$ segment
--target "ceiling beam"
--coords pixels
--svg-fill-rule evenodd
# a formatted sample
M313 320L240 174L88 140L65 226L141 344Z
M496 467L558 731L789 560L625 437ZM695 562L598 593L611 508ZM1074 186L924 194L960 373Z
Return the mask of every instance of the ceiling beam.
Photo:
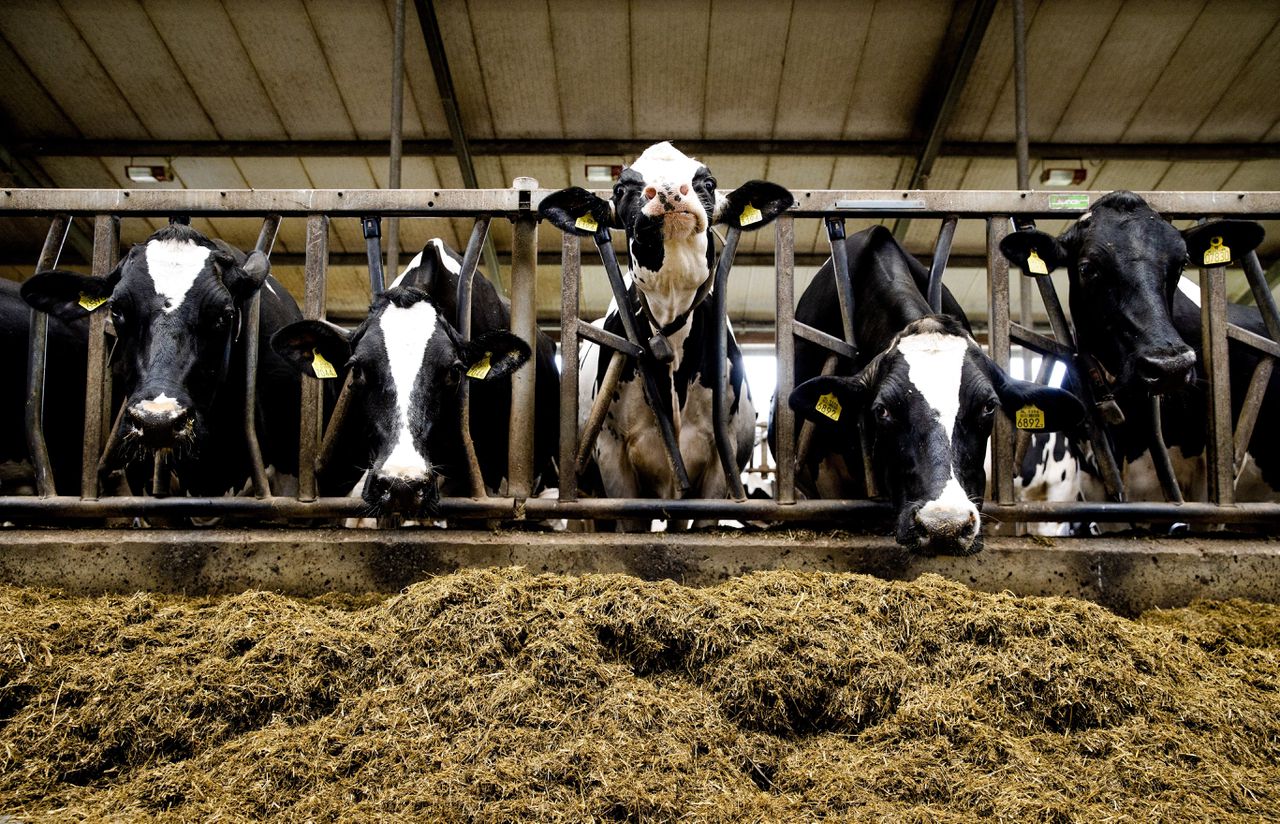
M383 140L208 140L46 139L11 142L6 147L15 158L62 157L139 157L144 158L207 157L376 157L386 155L387 143ZM1228 161L1280 158L1280 142L1140 143L1041 142L1028 145L1031 158L1083 160ZM780 155L858 157L920 157L925 147L924 140L824 140L674 139L685 152L699 156L732 155ZM507 155L635 157L650 145L648 140L618 139L492 139L467 142L470 157ZM1013 159L1014 143L1001 141L943 141L937 155L952 157ZM403 140L403 156L432 157L457 156L451 140Z
M940 91L922 100L921 112L927 112L924 144L916 161L906 189L926 188L935 162L942 148L945 136L994 12L996 0L974 0L969 17L959 43L943 49L936 64L931 88ZM904 238L911 222L909 218L900 218L894 222L893 233L900 241Z

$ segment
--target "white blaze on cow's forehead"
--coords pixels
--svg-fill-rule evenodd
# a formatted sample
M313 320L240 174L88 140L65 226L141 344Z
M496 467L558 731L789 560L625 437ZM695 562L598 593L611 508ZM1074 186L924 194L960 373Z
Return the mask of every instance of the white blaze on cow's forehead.
M447 249L443 241L438 238L432 238L428 242L436 247L439 259L448 271L456 275L461 273L461 266L459 262L454 259Z
M1178 286L1178 290L1194 303L1198 309L1201 305L1201 291L1200 286L1184 276L1179 279Z
M700 161L688 157L678 150L669 142L664 141L649 147L629 168L640 174L646 183L655 184L661 181L691 182L695 174L703 165Z
M195 280L204 269L213 249L189 241L173 239L161 240L152 240L147 243L145 254L149 273L157 294L165 298L163 309L167 313L176 310L182 303Z
M950 441L960 404L960 387L964 358L968 348L968 339L962 336L932 332L906 336L900 339L897 346L908 366L908 378L925 400L937 413Z
M424 299L407 308L388 305L378 320L388 361L389 371L396 399L397 415L396 445L384 463L384 471L393 474L425 473L428 469L425 459L414 446L409 423L409 411L412 392L418 375L423 365L424 353L428 342L436 330L438 319L435 307Z

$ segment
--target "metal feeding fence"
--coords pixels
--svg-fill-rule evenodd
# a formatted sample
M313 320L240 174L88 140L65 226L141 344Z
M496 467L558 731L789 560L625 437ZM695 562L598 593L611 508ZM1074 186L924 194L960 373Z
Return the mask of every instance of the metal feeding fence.
M1275 358L1280 357L1280 319L1255 252L1240 259L1271 336L1261 337L1226 322L1225 265L1200 271L1208 393L1209 502L1183 504L1161 443L1156 453L1168 502L1125 502L1118 472L1102 432L1110 409L1104 389L1075 351L1071 331L1049 277L1035 278L1048 313L1052 338L1011 321L1009 267L998 246L1013 227L1041 219L1078 217L1100 193L969 191L801 191L794 192L797 206L776 220L777 397L786 398L794 387L794 349L797 336L829 349L826 373L857 352L853 331L853 296L842 242L846 218L930 218L942 221L930 272L929 303L938 307L942 278L957 223L961 218L985 220L988 258L988 322L990 355L1007 371L1012 342L1042 354L1041 381L1054 361L1069 362L1072 386L1091 412L1087 427L1111 501L1050 503L1015 501L1013 482L1017 439L1009 419L998 415L992 438L992 497L983 512L1005 523L1023 521L1207 522L1214 523L1280 522L1280 504L1234 502L1235 468L1253 429ZM538 205L549 192L522 178L509 190L6 190L0 193L0 215L48 217L52 222L35 271L55 267L72 217L94 219L93 275L105 277L117 263L120 218L257 216L264 220L256 248L269 254L282 217L306 217L304 316L323 318L330 220L362 220L370 246L371 288L381 289L374 216L474 218L460 277L457 328L468 336L471 282L492 220L512 222L511 278L512 330L532 346L535 334ZM558 499L533 497L534 369L521 369L514 375L507 495L488 497L471 462L472 496L441 499L442 516L491 519L592 518L719 519L794 521L869 518L887 513L887 504L873 500L796 500L795 466L810 442L807 423L796 438L796 419L785 402L778 410L774 500L746 499L720 415L715 436L731 499L580 499L578 479L626 359L640 356L646 345L633 325L616 336L580 320L581 238L565 234L562 250L561 343L562 364ZM55 494L42 421L47 317L34 313L28 367L26 425L39 496L0 496L0 519L39 521L134 516L236 516L249 519L327 519L360 515L359 499L318 497L317 474L329 458L349 394L345 387L326 428L319 380L303 380L298 497L272 495L257 442L254 384L259 331L257 297L246 305L247 388L243 422L253 464L253 497L100 497L99 478L114 430L104 311L91 313L80 497ZM794 247L795 220L822 220L831 243L844 324L839 339L795 320ZM1280 192L1149 192L1140 194L1166 218L1280 218ZM578 351L583 338L614 351L597 403L579 432ZM1253 376L1239 421L1232 422L1227 363L1228 337L1266 354ZM719 324L716 345L724 346L727 324L724 301L740 229L729 228L714 277ZM606 229L593 235L619 305L627 305L626 289ZM667 420L659 413L669 460L678 479L684 472ZM463 438L471 443L464 395ZM715 406L724 409L723 374Z

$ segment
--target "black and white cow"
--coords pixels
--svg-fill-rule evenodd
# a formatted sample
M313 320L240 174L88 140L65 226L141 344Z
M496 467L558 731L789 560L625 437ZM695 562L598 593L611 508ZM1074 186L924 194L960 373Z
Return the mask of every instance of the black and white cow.
M1149 396L1162 394L1162 430L1185 500L1207 500L1206 438L1207 390L1202 374L1200 288L1181 275L1188 260L1186 239L1135 193L1117 190L1101 198L1057 238L1036 230L1018 231L1006 237L1000 247L1010 262L1025 269L1033 250L1049 271L1065 266L1068 270L1072 320L1079 348L1097 360L1126 420L1108 429L1129 500L1156 501L1165 499L1150 454ZM1242 501L1280 501L1280 431L1261 424L1255 427L1243 465L1237 468L1236 499ZM1239 413L1259 353L1233 339L1228 341L1233 420ZM1072 444L1082 495L1089 500L1105 500L1087 444ZM1228 321L1263 336L1268 333L1256 308L1227 304ZM1262 237L1260 225L1236 221L1230 230L1242 236L1226 239L1228 247L1252 249ZM1280 377L1273 376L1266 390L1259 421L1280 410Z
M651 350L641 357L657 374L663 410L670 415L691 486L691 495L706 498L725 497L727 489L713 439L712 380L715 352L714 319L710 294L716 258L711 225L730 222L748 230L761 228L792 205L794 199L785 188L763 181L751 181L726 195L718 193L716 181L707 166L665 142L652 145L621 173L609 202L577 187L550 194L541 204L541 214L564 231L590 235L598 225L625 230L629 254L628 287L641 339L657 334L666 339L674 357L664 364ZM642 382L630 360L592 454L609 497L678 497L677 483L668 463L658 422L645 400ZM739 467L745 467L752 451L755 415L739 349L730 331L728 345L730 430ZM586 342L580 351L580 424L585 421L600 386L612 352ZM625 333L617 305L611 305L606 317L595 324L619 336ZM644 529L648 522L626 524L628 529Z
M923 293L928 276L922 265L904 251L886 228L878 225L845 239L854 294L854 328L860 355L856 363L843 365L834 376L816 377L826 356L810 346L796 346L796 387L789 398L790 406L834 437L815 437L807 461L797 469L797 484L802 491L835 498L866 498L859 429L869 446L876 482L894 505L896 541L918 551L967 555L981 550L980 507L985 485L984 454L996 413L1001 409L1041 429L1073 428L1083 417L1083 408L1071 393L1010 378L976 345L953 299L943 303L956 316L931 314ZM841 324L832 264L827 262L801 297L795 318L838 336Z
M509 375L531 357L528 345L504 329L473 330L473 341L464 344L444 311L423 288L395 284L374 301L367 318L353 333L322 321L302 320L282 329L272 339L273 348L300 372L317 377L351 369L356 403L344 428L346 457L337 461L338 474L354 465L364 475L356 488L373 516L396 513L414 517L436 517L441 493L470 495L466 460L459 429L458 387L463 380L475 380L474 386L489 385L510 395ZM487 438L500 436L506 444L507 419L500 420L473 395L471 425L478 447ZM396 283L412 279L428 255L426 250ZM482 467L486 476L503 474L507 454L501 453L501 466Z
M199 495L218 495L243 486L252 469L243 431L244 377L244 341L239 337L244 303L262 288L257 389L258 430L265 462L279 475L297 476L300 382L295 372L271 350L267 340L276 329L302 317L293 298L269 273L268 261L259 251L247 255L186 225L173 224L156 231L146 242L134 245L106 279L57 270L38 274L22 285L21 294L30 305L71 323L93 311L109 311L118 341L111 365L128 398L118 434L124 459L138 471L134 479L146 477L154 451L170 448L183 490Z

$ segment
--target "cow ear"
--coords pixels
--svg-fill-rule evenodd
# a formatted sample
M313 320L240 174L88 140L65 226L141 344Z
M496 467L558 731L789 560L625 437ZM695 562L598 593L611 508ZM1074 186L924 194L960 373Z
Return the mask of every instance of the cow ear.
M589 237L593 236L602 228L610 228L613 222L613 208L611 202L598 197L591 192L580 187L569 187L552 193L542 200L539 207L540 215L565 232Z
M516 335L506 330L495 330L482 334L472 341L462 345L460 356L466 369L467 376L476 380L489 381L509 375L529 360L531 353L529 346Z
M1032 431L1068 431L1074 429L1085 419L1084 405L1071 393L1062 389L1010 378L995 384L1002 407L1017 429Z
M1051 235L1035 229L1025 229L1016 231L1004 237L1000 244L1001 251L1009 262L1022 270L1023 274L1029 276L1046 275L1063 265L1067 259L1067 253L1064 247ZM1038 265L1037 260L1044 265Z
M1197 267L1225 265L1234 260L1240 260L1259 245L1265 236L1265 231L1261 225L1253 221L1234 219L1218 219L1195 225L1182 231L1190 264Z
M732 226L737 226L746 231L753 231L764 227L794 204L794 197L788 189L769 181L751 180L725 195L718 194L712 222Z
M260 251L253 250L242 265L236 265L233 258L223 264L223 282L236 300L240 301L252 296L262 285L270 271L269 259Z
M107 278L94 277L62 270L51 270L37 274L22 284L20 291L22 297L31 307L55 316L64 321L71 321L84 317L104 304L109 300L120 277L120 266L115 269Z
M835 425L851 425L856 423L857 410L861 407L861 400L865 393L865 383L855 378L839 376L820 376L804 382L794 389L788 399L789 405L800 416L820 424Z
M300 373L319 378L334 378L351 357L351 333L337 326L321 320L302 320L281 328L272 336L270 343L274 351Z

